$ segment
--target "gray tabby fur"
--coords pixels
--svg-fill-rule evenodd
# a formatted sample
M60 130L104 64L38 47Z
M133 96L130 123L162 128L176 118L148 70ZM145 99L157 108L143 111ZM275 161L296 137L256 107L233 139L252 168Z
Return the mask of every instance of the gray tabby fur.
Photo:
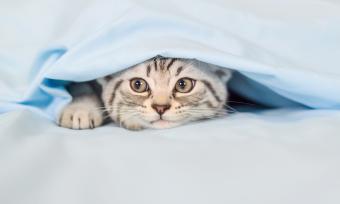
M88 82L74 83L69 86L70 93L73 97L72 102L65 107L60 115L59 125L63 127L75 129L85 129L98 127L103 124L104 118L109 118L120 126L132 130L140 130L146 128L169 128L184 124L193 121L221 116L226 114L225 106L228 96L226 85L231 76L231 71L223 68L192 59L185 59L157 57L136 65L118 73L94 80L101 86L101 91L94 89L93 83ZM134 91L131 84L131 79L141 78L145 80L149 89L141 94ZM188 78L192 79L192 90L187 93L178 92L174 87L179 83L179 79ZM189 83L185 83L183 87L187 87Z

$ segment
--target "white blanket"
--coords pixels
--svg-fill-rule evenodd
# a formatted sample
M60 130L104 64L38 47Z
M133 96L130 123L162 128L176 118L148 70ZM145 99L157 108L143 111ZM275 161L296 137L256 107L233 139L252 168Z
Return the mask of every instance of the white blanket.
M44 118L29 112L13 112L0 116L0 204L19 204L85 204L90 203L113 204L171 204L175 203L186 204L190 203L201 204L211 203L218 204L232 203L237 204L257 203L262 204L303 204L338 204L340 200L340 129L340 111L297 111L282 110L259 113L241 113L233 115L228 118L197 123L167 130L148 130L140 132L133 132L111 125L92 130L77 131L60 128Z

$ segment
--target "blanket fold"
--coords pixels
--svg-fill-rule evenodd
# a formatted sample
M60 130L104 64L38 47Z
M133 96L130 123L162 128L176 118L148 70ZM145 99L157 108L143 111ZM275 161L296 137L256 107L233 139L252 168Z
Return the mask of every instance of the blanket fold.
M0 21L2 25L0 36L0 59L1 81L0 112L5 112L18 107L26 107L31 108L53 119L57 117L59 111L70 99L63 86L69 81L86 81L122 70L157 55L168 57L195 58L202 61L237 70L241 74L237 74L229 86L241 95L261 103L276 107L304 106L311 108L321 108L340 109L340 5L337 1L303 0L278 2L273 0L263 0L251 2L244 0L206 0L200 1L186 0L166 2L153 0L137 1L139 0L117 1L100 0L92 1L68 1L64 0L56 2L50 0L43 2L32 0L22 3L21 7L13 7L9 0L0 3ZM10 86L8 76L15 76L24 79L14 87Z

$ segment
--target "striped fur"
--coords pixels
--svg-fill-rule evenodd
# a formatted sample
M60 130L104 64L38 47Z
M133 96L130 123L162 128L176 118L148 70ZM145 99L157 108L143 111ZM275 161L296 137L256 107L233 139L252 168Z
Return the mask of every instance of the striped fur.
M169 128L184 124L192 121L224 115L226 112L224 108L228 95L226 84L231 75L231 71L195 60L172 58L164 58L158 56L154 58L132 67L116 74L107 76L96 80L102 87L101 98L95 97L94 90L88 87L88 83L80 83L71 85L70 92L74 97L73 101L63 110L60 119L60 125L64 127L79 129L93 128L101 125L105 117L109 117L118 125L131 130L138 130L146 128ZM193 89L187 93L177 92L175 88L177 81L182 78L190 78L195 80ZM146 81L148 88L145 92L139 93L132 90L130 83L132 78L140 78ZM82 93L79 97L78 91L83 89L87 86L87 93ZM168 107L165 111L158 107ZM79 86L76 88L72 88L72 86Z

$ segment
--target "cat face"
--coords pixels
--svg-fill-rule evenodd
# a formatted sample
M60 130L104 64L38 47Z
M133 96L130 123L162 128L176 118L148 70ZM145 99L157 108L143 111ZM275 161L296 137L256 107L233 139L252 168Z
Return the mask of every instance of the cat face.
M207 68L208 64L194 60L167 58L155 58L130 68L114 76L108 81L103 90L103 100L106 108L111 118L117 123L126 128L135 130L145 128L168 128L177 126L191 121L218 116L224 111L224 105L227 98L227 94L225 82L230 78L230 71L216 70L216 66ZM220 78L216 75L215 71L218 71Z

